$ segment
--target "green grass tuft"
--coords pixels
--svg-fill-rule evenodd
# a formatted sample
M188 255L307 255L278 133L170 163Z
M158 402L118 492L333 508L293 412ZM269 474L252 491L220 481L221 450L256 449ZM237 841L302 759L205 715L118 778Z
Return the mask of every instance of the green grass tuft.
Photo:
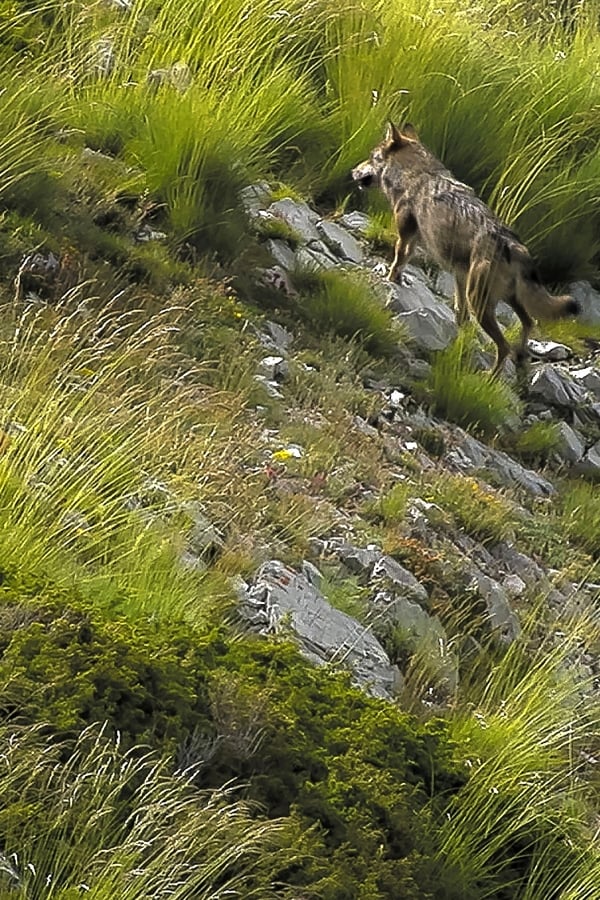
M463 329L455 342L451 346L435 355L430 375L426 384L426 391L436 413L475 432L480 432L488 438L514 424L521 411L521 404L516 394L502 377L492 380L487 372L473 371L470 362L474 344L472 334L468 329Z
M403 331L394 323L391 312L383 307L366 277L338 270L319 271L305 270L294 273L294 282L301 295L298 301L298 312L310 328L320 334L329 333L357 341L373 356L393 356L404 337Z

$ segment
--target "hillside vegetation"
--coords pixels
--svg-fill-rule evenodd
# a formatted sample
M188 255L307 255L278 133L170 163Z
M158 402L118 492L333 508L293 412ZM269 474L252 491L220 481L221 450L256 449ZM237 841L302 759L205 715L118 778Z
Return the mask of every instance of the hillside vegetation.
M526 402L507 381L491 382L471 368L478 339L468 330L445 352L431 355L427 378L411 375L407 337L364 273L298 271L290 294L265 284L269 239L299 240L289 225L248 216L242 189L266 181L270 198L304 198L329 217L368 202L372 248L389 244L389 214L379 198L355 196L348 172L380 138L386 118L414 121L426 142L528 241L550 283L597 278L600 270L600 10L595 3L362 2L239 0L0 1L0 898L289 898L293 900L595 900L600 885L598 747L600 501L597 485L556 466L557 422L524 423ZM262 563L274 558L297 570L310 558L319 566L327 600L375 635L403 676L394 702L360 689L341 663L315 667L300 653L289 623L260 636L239 618L238 600ZM398 627L384 628L370 611L365 580L314 554L318 542L341 534L361 547L376 545L409 569L426 589L428 612L439 618L458 677L452 683L433 666L431 649ZM586 585L586 602L548 600L550 582L527 583L512 640L501 639L461 572L453 549L460 545L466 556L513 544L560 584ZM544 466L558 492L542 498L450 470L442 461L453 431L446 418L528 465ZM270 319L288 328L294 342L281 392L259 378ZM415 417L408 443L380 423L390 385L406 391ZM562 326L555 333L579 354L593 336L585 326ZM416 497L427 512L421 535L414 530Z

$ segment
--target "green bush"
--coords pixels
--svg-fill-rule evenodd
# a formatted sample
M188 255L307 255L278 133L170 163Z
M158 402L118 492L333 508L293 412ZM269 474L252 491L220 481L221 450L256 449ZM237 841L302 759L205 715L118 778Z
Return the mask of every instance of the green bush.
M29 726L43 725L46 735L72 739L93 723L106 721L106 736L118 734L123 750L144 743L162 753L175 754L181 765L198 767L197 782L204 787L219 787L232 778L241 779L269 816L291 816L303 832L313 829L308 860L284 873L292 883L309 886L330 900L366 896L376 899L426 896L446 898L444 869L435 859L435 823L449 796L462 785L444 723L421 724L391 704L371 698L350 685L349 676L310 666L290 644L259 639L227 641L217 634L203 634L172 621L168 629L143 622L105 621L83 610L77 597L39 583L30 585L5 572L0 610L0 693L4 715ZM360 884L371 884L370 893L360 893Z
M76 734L91 723L108 721L112 730L120 733L124 748L145 742L161 750L174 750L207 719L206 663L202 660L209 639L193 640L189 630L172 622L169 629L117 619L105 621L86 611L77 597L42 585L26 587L18 580L5 575L0 592L0 683L2 687L2 707L6 715L30 724L45 722L59 733Z

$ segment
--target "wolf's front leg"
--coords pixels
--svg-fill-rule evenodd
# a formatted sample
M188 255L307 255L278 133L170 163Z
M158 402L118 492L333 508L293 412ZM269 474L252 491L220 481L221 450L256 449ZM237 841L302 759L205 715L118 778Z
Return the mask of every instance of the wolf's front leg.
M400 235L396 241L394 258L388 274L388 280L392 282L400 284L403 270L406 264L412 255L417 240L413 237L406 238Z
M400 236L395 243L395 253L394 258L388 273L388 280L395 283L400 283L401 276L405 258L404 243Z

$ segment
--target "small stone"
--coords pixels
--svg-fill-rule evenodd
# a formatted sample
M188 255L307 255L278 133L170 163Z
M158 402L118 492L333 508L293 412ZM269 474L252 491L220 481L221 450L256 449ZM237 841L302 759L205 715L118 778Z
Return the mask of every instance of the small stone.
M267 356L262 359L259 364L261 374L267 377L268 380L281 382L285 380L289 374L289 363L281 356Z
M368 230L370 223L369 217L365 214L359 211L352 211L342 215L339 220L340 225L350 231L364 235Z
M502 586L508 596L512 598L520 596L526 589L526 584L517 574L509 574L502 580Z
M240 191L240 200L246 212L251 213L256 212L260 209L264 209L269 204L271 195L271 190L269 186L266 182L260 182L246 187Z
M552 341L539 341L531 339L528 342L528 347L530 354L536 358L549 361L563 361L569 359L573 354L570 348L563 344Z

